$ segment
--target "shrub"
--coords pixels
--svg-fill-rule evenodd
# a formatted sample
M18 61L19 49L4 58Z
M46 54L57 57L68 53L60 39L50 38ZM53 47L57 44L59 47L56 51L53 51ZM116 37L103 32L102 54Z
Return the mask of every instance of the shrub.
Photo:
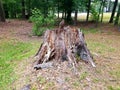
M100 1L94 1L91 5L91 10L90 8L91 15L91 19L96 22L100 21L99 20L99 15L98 17L99 13Z
M47 28L45 27L48 26L53 26L55 23L55 15L54 15L50 13L48 13L46 17L44 16L46 15L42 14L40 10L36 8L32 10L32 16L30 17L30 21L34 22L33 23L33 35L41 36Z

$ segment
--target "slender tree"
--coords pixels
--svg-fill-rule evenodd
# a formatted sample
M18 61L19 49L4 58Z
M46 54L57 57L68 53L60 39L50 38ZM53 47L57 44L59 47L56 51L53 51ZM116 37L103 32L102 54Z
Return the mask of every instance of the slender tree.
M60 4L59 0L58 0L57 7L58 15L58 19L59 17L60 7L59 3Z
M118 2L118 0L115 0L114 5L111 16L109 22L109 23L113 23L113 21L116 9Z
M120 3L118 9L117 14L115 19L115 23L113 24L117 25L119 20L120 12Z
M67 17L66 18L69 23L72 19L71 16L71 14L73 10L73 0L67 0L66 3L66 7L67 5L66 9Z
M77 25L77 18L78 10L75 10L75 14L74 21L74 25Z
M5 22L5 16L4 9L2 3L2 1L0 0L0 21Z
M105 0L102 0L102 10L101 19L101 23L103 20L103 16L105 3Z
M90 8L91 0L88 0L87 11L87 16L86 21L88 21L89 17Z
M21 0L22 8L22 17L24 20L25 16L25 1L23 0Z
M28 17L30 17L31 13L31 0L28 0Z

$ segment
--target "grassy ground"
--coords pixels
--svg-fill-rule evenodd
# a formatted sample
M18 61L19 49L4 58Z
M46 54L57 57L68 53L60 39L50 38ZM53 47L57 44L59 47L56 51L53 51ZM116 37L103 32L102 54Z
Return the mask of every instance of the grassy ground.
M88 47L93 55L95 62L95 63L97 67L95 69L81 61L79 64L78 72L79 70L79 75L74 75L71 70L64 66L66 62L62 64L61 65L60 67L64 69L55 68L57 69L48 69L35 71L33 68L34 59L32 57L34 56L38 49L42 40L41 41L41 37L36 37L31 35L32 24L26 21L11 20L5 23L0 23L0 76L0 90L18 90L22 88L24 86L30 84L31 86L31 90L57 90L61 88L61 89L70 90L89 90L87 89L96 90L120 90L120 54L119 56L120 50L120 41L119 43L120 37L120 32L118 32L118 27L108 24L98 24L96 27L96 24L92 23L79 23L78 28L81 28L85 35L85 37Z
M8 84L10 84L17 78L13 71L13 70L16 66L16 62L20 61L21 60L25 59L29 57L35 53L35 49L34 49L32 44L30 43L26 43L14 40L9 40L11 41L5 40L7 41L0 40L0 87L1 85L0 90L4 90L3 89L5 90Z
M103 21L104 23L109 22L109 21L111 14L112 13L107 12L109 13L104 13L103 16ZM83 21L87 20L86 19L87 14L85 13L81 14L78 14L78 20ZM91 20L91 17L88 19ZM115 15L116 17L116 14ZM120 21L119 22L120 24Z
M35 41L32 42L28 40L26 40L24 36L21 35L23 37L19 37L19 36L21 36L16 34L19 33L19 29L18 28L16 33L16 28L19 26L15 26L15 24L10 21L6 22L8 23L4 23L3 26L1 22L0 25L1 23L0 33L1 31L0 36L0 90L9 90L12 83L16 80L17 80L18 76L15 74L14 70L17 66L18 63L23 61L24 60L29 58L35 54L39 46L39 45L36 44L40 43ZM20 24L24 22L22 22L20 23L16 21L15 22ZM18 36L19 38L19 41L17 38ZM7 26L7 27L5 26L6 24ZM23 40L22 38L23 38L25 39ZM22 29L24 26L21 28ZM12 22L14 22L13 20ZM16 25L18 25L17 23ZM4 30L5 28L5 32ZM23 33L25 33L24 31ZM26 25L25 26L26 28Z

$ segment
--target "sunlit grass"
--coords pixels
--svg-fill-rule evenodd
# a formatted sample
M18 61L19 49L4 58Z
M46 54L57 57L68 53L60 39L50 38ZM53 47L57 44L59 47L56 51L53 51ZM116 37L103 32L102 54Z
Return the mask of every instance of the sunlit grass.
M116 49L107 45L107 44L95 41L88 40L87 43L88 43L88 47L89 47L91 51L96 51L96 53L98 53L102 55L103 55L107 52L111 53L109 52L113 53L115 50Z
M13 83L16 78L16 76L13 70L16 66L15 63L16 61L29 58L31 55L35 54L36 50L34 45L32 43L28 43L16 41L13 40L9 41L2 41L1 39L0 46L0 90L9 90L8 84L9 85Z
M114 87L116 86L112 87L114 86L108 86L108 90L120 90L120 86Z
M111 12L103 13L103 22L109 22L111 16ZM80 13L78 14L78 19L79 21L86 21L86 16L87 16L87 13ZM89 21L91 21L91 16L89 16ZM116 16L116 13L115 13L115 16ZM120 20L119 20L119 23L120 23ZM101 15L100 15L101 16ZM101 18L101 17L100 18ZM114 18L115 19L115 18ZM100 21L100 20L99 21Z
M103 16L103 22L109 22L110 16L111 18L111 13L104 13Z
M100 30L94 29L96 28L92 29L88 28L90 29L84 29L81 31L85 34L89 34L90 33L95 34L100 32Z

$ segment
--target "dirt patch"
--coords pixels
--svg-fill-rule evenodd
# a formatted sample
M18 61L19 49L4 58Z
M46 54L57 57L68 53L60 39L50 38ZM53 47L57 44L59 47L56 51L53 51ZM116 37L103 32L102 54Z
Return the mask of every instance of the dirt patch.
M32 89L31 90L35 88L35 90L89 90L87 89L94 90L104 90L108 89L108 86L118 86L120 83L120 79L111 75L110 72L114 71L113 70L118 68L120 66L117 64L115 64L116 62L119 63L120 63L120 60L112 58L114 59L114 60L106 58L99 57L94 56L96 64L97 67L95 68L92 67L87 64L83 63L85 62L80 61L78 65L79 65L78 69L78 73L76 75L75 73L71 67L68 66L70 65L66 62L64 62L53 67L48 69L37 70L37 71L32 68L33 66L32 62L31 62L33 59L30 61L28 60L26 64L27 65L25 69L18 73L21 73L18 75L21 75L14 85L15 87L16 85L16 90L19 90L19 88L23 88L23 86L30 85ZM24 66L22 61L22 64L21 62L20 66ZM20 68L19 66L18 70ZM112 64L114 63L114 65Z
M4 38L5 39L15 39L26 42L31 41L37 41L41 40L41 37L33 36L32 33L32 28L33 24L26 20L8 20L4 23L0 23L0 39Z

